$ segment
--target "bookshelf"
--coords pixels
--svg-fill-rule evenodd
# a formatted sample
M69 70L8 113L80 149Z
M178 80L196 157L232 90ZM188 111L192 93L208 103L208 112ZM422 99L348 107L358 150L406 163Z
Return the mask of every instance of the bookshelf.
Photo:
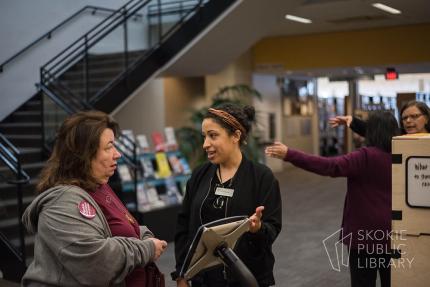
M128 147L122 147L122 150L129 151L136 150L136 158L137 170L136 174L124 161L122 157L118 161L118 181L119 196L129 211L134 215L141 225L146 225L154 233L156 237L169 241L173 240L175 232L176 220L177 212L179 211L186 188L186 184L191 174L191 170L186 159L178 148L172 127L165 129L165 138L162 133L156 132L152 134L152 144L153 148L151 148L145 135L134 135L132 131L126 130L121 132L129 139L130 145L135 144L135 149ZM135 188L135 178L136 176L137 188Z

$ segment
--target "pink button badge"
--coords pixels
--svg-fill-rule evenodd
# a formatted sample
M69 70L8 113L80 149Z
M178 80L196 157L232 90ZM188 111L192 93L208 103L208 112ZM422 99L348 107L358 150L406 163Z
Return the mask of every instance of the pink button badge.
M90 203L85 200L82 200L78 205L79 210L80 214L86 218L90 219L94 218L96 214L96 210L95 209Z

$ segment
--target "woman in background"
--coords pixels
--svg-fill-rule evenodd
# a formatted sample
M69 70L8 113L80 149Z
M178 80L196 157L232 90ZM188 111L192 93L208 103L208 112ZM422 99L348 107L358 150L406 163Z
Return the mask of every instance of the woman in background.
M391 229L391 138L399 134L399 130L395 117L388 111L379 111L370 114L367 124L366 139L367 146L345 155L334 157L323 157L306 154L297 150L290 148L279 142L267 147L265 152L269 156L287 161L298 167L308 171L327 176L347 178L347 190L343 214L341 239L346 246L350 244L349 264L350 262L351 287L362 287L375 286L378 270L382 287L390 286L390 246L389 233ZM371 260L379 264L370 265ZM380 236L375 236L376 232Z
M401 134L428 133L430 133L430 109L425 103L416 101L410 101L401 108L400 114L401 115L400 122ZM337 116L333 118L329 119L329 124L330 123L332 127L336 127L340 125L345 125L351 128L352 131L358 134L363 137L365 136L366 128L366 122L354 117L349 115L345 116Z

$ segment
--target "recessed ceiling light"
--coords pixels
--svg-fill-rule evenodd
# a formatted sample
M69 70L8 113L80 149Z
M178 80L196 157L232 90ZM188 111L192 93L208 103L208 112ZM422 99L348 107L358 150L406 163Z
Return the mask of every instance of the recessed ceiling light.
M373 3L372 6L379 9L392 14L401 14L401 11L396 9L380 3Z
M309 19L304 18L292 15L287 14L285 17L285 18L289 20L298 22L308 24L312 23L313 22Z

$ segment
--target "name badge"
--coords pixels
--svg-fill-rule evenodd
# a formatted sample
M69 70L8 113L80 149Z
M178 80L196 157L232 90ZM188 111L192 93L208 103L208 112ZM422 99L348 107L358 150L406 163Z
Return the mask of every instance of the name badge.
M232 197L234 193L234 189L229 188L217 187L215 191L215 195L219 195L228 197Z

